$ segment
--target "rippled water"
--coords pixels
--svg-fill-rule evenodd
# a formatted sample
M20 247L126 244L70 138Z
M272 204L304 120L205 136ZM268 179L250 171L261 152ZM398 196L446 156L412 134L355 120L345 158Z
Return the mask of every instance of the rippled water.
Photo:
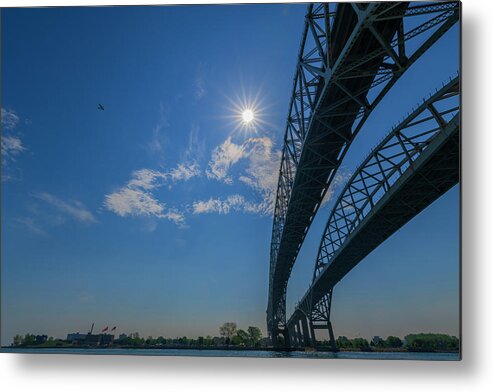
M55 354L72 354L95 355L131 355L154 356L184 356L207 357L244 357L267 358L303 358L336 359L374 359L397 360L423 360L446 361L456 361L461 359L459 353L424 353L402 352L340 352L336 353L326 352L303 352L299 351L293 352L260 351L226 350L191 350L169 349L64 349L49 348L43 349L30 349L2 348L1 352L10 353L32 353Z

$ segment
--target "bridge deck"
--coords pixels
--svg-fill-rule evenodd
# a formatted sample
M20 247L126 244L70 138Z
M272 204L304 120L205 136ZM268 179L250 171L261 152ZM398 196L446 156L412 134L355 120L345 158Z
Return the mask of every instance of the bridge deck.
M347 141L351 140L353 124L364 103L368 92L384 56L382 55L365 64L366 77L346 80L342 89L340 84L332 83L330 79L324 88L319 85L319 104L315 111L305 140L305 144L298 165L287 212L273 275L272 302L276 305L285 292L290 274L309 227L323 198L330 174L338 167L340 154ZM338 56L357 20L356 14L351 5L340 3L338 7L332 32L334 41L338 45L333 49ZM339 68L378 49L380 44L373 34L366 28L356 38L351 47L339 61ZM400 22L399 18L378 22L373 25L385 42L390 42L397 31ZM346 115L327 117L323 123L320 119L322 113L330 112L331 106L348 96L348 92L355 97L332 110ZM403 13L408 3L402 3L400 7ZM337 129L337 134L329 129Z
M352 269L377 247L420 212L446 192L459 181L459 117L457 113L447 126L447 131L442 137L436 138L419 158L414 163L414 169L409 168L386 195L379 201L337 252L332 260L314 282L303 298L301 303L308 300L314 305ZM295 311L288 324L294 321L297 317Z

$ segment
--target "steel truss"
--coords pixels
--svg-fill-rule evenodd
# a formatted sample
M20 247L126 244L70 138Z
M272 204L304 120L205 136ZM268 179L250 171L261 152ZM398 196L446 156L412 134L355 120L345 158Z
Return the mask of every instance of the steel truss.
M308 6L295 75L284 139L273 223L270 256L269 296L267 314L268 330L274 344L278 344L277 335L286 330L286 316L285 307L287 283L298 253L313 219L351 143L372 111L401 76L418 59L447 31L459 20L460 2L427 3L389 2L385 3L340 3L336 5L325 3Z
M459 181L459 78L456 77L427 99L387 135L362 163L342 191L330 215L319 247L311 286L297 306L287 326L298 322L300 318L307 317L312 329L328 326L332 343L335 347L330 319L330 310L334 285L370 252L413 217ZM405 190L406 180L409 186ZM380 227L376 224L380 219Z

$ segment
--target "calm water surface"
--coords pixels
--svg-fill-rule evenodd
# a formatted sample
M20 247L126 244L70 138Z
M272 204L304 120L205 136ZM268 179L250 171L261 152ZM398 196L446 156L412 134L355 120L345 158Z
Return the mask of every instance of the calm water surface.
M422 353L400 352L340 352L336 353L324 352L286 352L264 351L246 351L224 350L191 350L169 349L54 349L50 348L42 349L26 349L2 348L0 352L11 353L33 353L56 354L74 354L97 355L130 355L153 356L184 356L207 357L243 357L266 358L296 358L343 359L376 359L399 360L423 360L446 361L456 361L461 359L458 353Z

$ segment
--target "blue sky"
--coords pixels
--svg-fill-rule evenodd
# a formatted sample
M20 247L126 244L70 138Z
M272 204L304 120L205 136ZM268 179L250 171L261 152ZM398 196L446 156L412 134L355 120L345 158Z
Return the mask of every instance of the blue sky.
M305 10L305 5L239 5L235 6L3 9L2 19L2 344L9 344L14 334L32 332L64 337L67 332L86 331L94 321L98 330L107 325L118 325L117 332L138 332L145 336L217 335L219 324L235 320L241 328L257 325L265 332L272 202L276 186L280 151ZM336 334L366 337L424 331L458 334L459 244L459 192L456 186L364 260L334 291L333 321ZM453 29L400 81L373 114L354 143L341 169L341 179L346 178L380 139L414 105L458 70L458 28ZM288 287L288 314L309 285L320 237L330 210L330 203L319 212L305 242ZM244 106L255 106L255 126L242 127L239 113ZM98 102L106 106L104 111L97 110Z

